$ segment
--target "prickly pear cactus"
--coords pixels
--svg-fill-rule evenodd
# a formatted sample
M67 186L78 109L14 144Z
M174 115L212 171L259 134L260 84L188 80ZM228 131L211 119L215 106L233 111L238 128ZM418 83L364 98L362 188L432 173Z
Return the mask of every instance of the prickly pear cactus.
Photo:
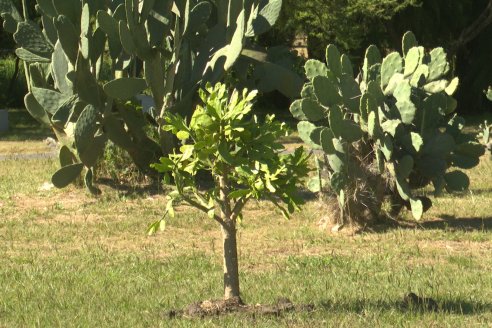
M431 200L418 190L432 183L436 195L445 190L450 192L466 190L469 185L469 178L461 169L470 169L479 163L479 158L484 152L483 147L473 138L463 133L464 120L454 113L458 102L452 97L458 86L458 78L450 78L450 66L443 48L436 48L428 52L416 43L416 38L410 31L403 36L402 49L403 55L395 51L382 59L377 47L371 46L367 50L362 71L358 78L354 78L352 66L348 57L340 54L335 46L329 45L326 51L326 63L310 59L305 66L308 82L303 86L302 98L293 102L290 108L293 115L299 120L298 129L300 137L307 143L322 150L326 155L330 170L330 187L337 194L340 205L342 219L350 218L359 221L364 221L369 211L373 215L381 216L381 206L385 195L390 194L397 213L404 204L410 209L417 221L431 205Z
M274 24L280 14L281 0L251 0L246 7L242 0L215 1L163 0L82 1L76 0L37 1L36 9L41 17L41 25L21 16L11 0L0 0L1 15L5 30L13 33L18 46L16 53L27 65L30 92L25 98L26 109L40 122L51 125L64 147L60 154L62 168L52 177L55 186L64 187L86 170L85 181L91 192L98 192L92 185L93 172L92 168L103 151L108 139L126 150L142 171L152 173L149 165L174 148L175 140L161 128L164 112L171 111L190 117L198 88L208 82L216 83L242 59L260 69L270 78L274 77L287 83L289 88L280 89L293 97L299 92L303 82L296 74L268 60L268 55L248 48L251 42L247 39L265 32ZM153 107L141 111L137 95L147 93L152 97ZM104 62L112 68L110 76L101 77Z

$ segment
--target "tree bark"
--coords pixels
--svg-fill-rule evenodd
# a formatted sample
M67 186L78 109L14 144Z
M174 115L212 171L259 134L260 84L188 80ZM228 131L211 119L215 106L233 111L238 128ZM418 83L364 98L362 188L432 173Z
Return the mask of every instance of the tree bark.
M239 276L238 267L237 242L236 235L236 228L234 222L228 222L228 224L222 226L223 243L224 251L224 274L223 278L224 282L224 299L240 298Z
M229 191L228 185L227 172L223 172L222 176L218 178L219 187L220 211L222 222L221 226L223 238L223 242L224 274L223 278L224 284L224 299L238 298L240 300L239 274L238 267L237 243L236 230L236 221L232 216L231 203L228 197Z
M460 36L456 42L457 48L464 46L476 38L486 27L492 23L492 0L489 0L487 7L483 11L481 15L469 26L463 30Z

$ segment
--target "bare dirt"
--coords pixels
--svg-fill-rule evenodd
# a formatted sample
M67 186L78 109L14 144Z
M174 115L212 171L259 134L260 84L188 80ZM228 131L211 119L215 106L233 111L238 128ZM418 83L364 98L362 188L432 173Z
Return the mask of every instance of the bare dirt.
M253 305L247 305L242 302L240 298L232 298L227 300L209 300L193 303L183 309L169 311L166 315L170 318L178 318L182 317L197 318L201 318L209 316L216 316L234 313L235 314L241 313L256 316L280 316L288 312L292 312L296 311L301 312L310 312L314 310L314 304L308 304L296 305L286 298L279 298L276 304L268 305L263 305L259 304Z

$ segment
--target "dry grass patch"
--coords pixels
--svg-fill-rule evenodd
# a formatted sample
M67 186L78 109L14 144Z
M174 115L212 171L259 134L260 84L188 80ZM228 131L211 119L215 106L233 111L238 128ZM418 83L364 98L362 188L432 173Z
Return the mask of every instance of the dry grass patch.
M57 151L48 146L46 142L42 141L0 141L0 155L11 155L24 154L49 153Z

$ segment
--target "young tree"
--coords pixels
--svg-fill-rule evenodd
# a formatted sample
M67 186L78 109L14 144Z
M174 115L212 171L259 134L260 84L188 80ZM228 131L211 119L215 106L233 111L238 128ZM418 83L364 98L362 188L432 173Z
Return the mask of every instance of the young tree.
M205 213L220 224L223 238L224 278L224 299L236 298L240 300L236 230L238 220L242 219L242 211L246 203L251 199L267 199L277 206L286 217L295 210L303 200L298 196L296 184L308 173L307 163L308 157L300 147L292 154L282 155L283 147L278 141L279 137L287 132L285 125L274 120L274 116L267 116L263 123L255 116L249 117L257 91L244 90L241 95L236 89L230 94L225 85L219 83L214 86L208 84L205 89L199 92L203 105L197 106L189 124L179 115L167 114L164 129L173 133L182 143L179 152L160 159L160 163L152 165L160 172L165 173L164 181L169 182L172 175L176 189L167 196L169 200L166 207L166 215L174 216L173 206L179 201L184 201ZM210 172L214 181L213 187L202 191L197 184L197 173L204 170ZM163 225L164 219L156 222L150 226L149 233L153 233Z

